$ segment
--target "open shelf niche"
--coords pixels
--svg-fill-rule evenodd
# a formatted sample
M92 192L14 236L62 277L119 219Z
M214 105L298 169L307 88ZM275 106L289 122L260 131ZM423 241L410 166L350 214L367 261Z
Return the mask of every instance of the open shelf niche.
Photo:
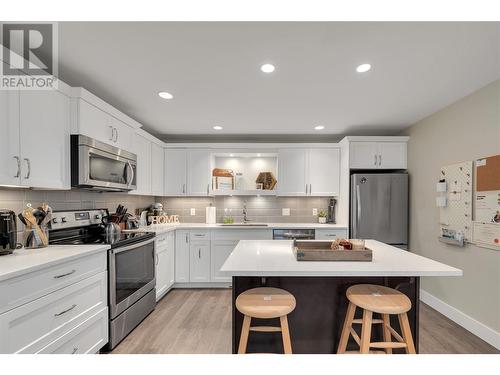
M277 170L278 158L277 153L261 152L225 152L213 154L213 168L223 169L228 170L233 172L234 180L234 189L226 188L220 188L221 183L217 189L215 178L212 176L212 194L225 196L236 195L276 195L276 184L272 190L261 189L257 189L256 180L260 173L265 172L270 172L277 180Z

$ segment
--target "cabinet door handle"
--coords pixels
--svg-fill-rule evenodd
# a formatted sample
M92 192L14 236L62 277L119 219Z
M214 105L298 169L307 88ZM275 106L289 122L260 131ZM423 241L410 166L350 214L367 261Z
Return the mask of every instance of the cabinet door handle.
M312 193L312 184L309 184L309 195L313 194Z
M305 184L305 193L307 196L308 192L308 184Z
M375 153L374 158L374 165L377 166L377 156Z
M13 178L17 178L20 177L21 171L21 161L19 156L14 156L12 157L16 160L17 164L17 174L13 176L15 177Z
M59 275L54 276L54 279L57 279L65 277L75 273L76 271L74 268L73 270L67 273Z
M198 253L199 253L198 256L199 254L199 259L201 259L201 249L200 247Z
M31 170L31 166L30 159L26 158L24 158L24 162L25 160L28 168L28 170L26 176L23 178L28 179L30 178Z
M380 153L379 156L379 166L381 166L382 157Z
M188 243L188 234L187 232L185 237L186 243Z
M210 184L207 184L207 195L209 195L209 190Z
M53 315L56 317L60 316L69 312L75 308L78 305L74 304L72 306L67 309Z
M118 129L116 128L114 128L115 132L115 140L113 141L117 142L118 140Z
M187 185L183 184L182 193L185 194L186 192L186 186Z
M109 126L110 130L111 128L111 138L110 136L109 141L114 141L114 127L110 125Z
M73 348L73 350L71 354L76 354L78 350L78 347L74 347L76 348Z

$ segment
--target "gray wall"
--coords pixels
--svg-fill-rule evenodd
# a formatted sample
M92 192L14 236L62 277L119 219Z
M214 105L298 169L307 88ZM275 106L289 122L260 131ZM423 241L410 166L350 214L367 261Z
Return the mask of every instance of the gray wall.
M500 333L500 252L471 245L461 248L440 243L437 239L439 231L439 211L435 204L435 184L440 177L440 167L447 165L493 155L500 154L500 79L408 128L404 133L410 136L408 152L408 167L410 175L410 248L413 252L462 269L464 273L464 277L429 277L422 280L422 289Z

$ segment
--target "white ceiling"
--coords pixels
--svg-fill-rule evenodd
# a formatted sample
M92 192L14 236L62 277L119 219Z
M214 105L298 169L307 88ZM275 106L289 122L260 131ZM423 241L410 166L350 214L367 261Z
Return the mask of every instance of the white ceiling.
M70 85L84 87L140 122L151 132L168 136L267 134L318 134L312 127L319 124L326 126L321 135L395 133L500 77L500 23L351 23L347 22L193 23L169 22L143 23L106 22L102 23L59 23L60 77ZM259 70L260 65L267 62L276 64L276 72L266 75ZM366 62L373 64L372 70L365 74L355 73L356 65ZM157 96L158 91L168 91L174 95L174 100L166 101ZM211 127L217 124L225 128L217 133Z

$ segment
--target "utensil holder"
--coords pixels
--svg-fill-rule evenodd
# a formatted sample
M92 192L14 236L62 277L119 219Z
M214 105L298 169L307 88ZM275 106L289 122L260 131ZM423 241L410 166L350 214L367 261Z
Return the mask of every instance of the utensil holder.
M40 227L39 229L31 228L25 228L23 240L23 244L26 249L30 249L43 248L47 246L42 240L41 235L45 235L48 243L49 236L49 232L47 227Z

